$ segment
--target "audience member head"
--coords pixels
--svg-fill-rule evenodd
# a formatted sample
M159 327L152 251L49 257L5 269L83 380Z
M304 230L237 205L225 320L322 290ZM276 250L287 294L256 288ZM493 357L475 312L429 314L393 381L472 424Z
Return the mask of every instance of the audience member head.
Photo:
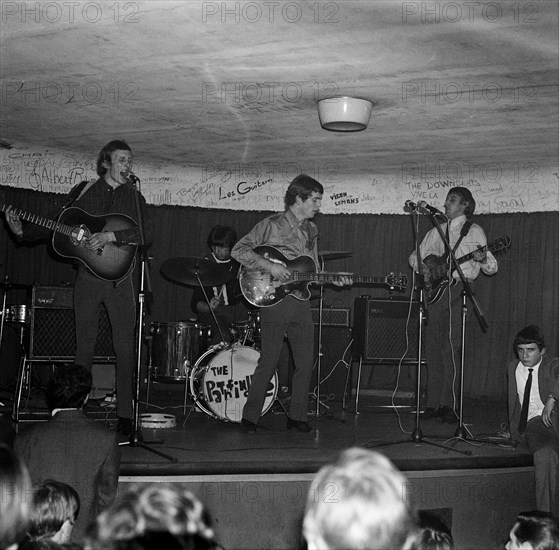
M87 537L88 543L87 547L93 550L123 548L137 538L139 545L143 540L147 545L151 533L168 533L175 536L178 540L194 540L198 538L205 540L210 546L214 547L214 533L209 523L205 509L200 501L180 484L172 483L154 483L138 490L126 493L98 516ZM194 548L204 548L199 545Z
M323 186L316 180L305 174L301 174L294 178L287 189L284 199L285 208L287 209L296 202L296 198L300 197L302 201L307 200L314 192L322 194L324 193Z
M35 491L33 502L33 508L28 535L30 539L51 539L58 543L64 543L69 542L75 520L78 514L80 503L78 494L72 487L64 483L53 480L46 480Z
M308 495L303 527L309 550L320 549L377 550L410 548L415 529L414 521L406 503L406 479L385 456L373 451L357 448L351 448L342 453L336 462L322 468L314 478Z
M81 408L85 403L91 390L92 384L92 376L90 371L84 367L77 365L59 365L55 370L51 378L48 383L46 395L48 407L52 410L56 409Z
M559 519L546 512L535 510L536 511L524 512L519 514L514 525L509 534L509 540L505 547L508 550L556 550L559 546Z
M419 512L419 529L412 545L412 550L454 550L454 542L450 530L440 519L433 515L425 512Z
M33 489L28 470L22 459L17 455L6 445L0 443L0 548L4 549L17 548L18 543L24 538L30 518L33 495Z
M530 344L536 344L540 352L545 349L545 339L543 333L537 325L529 325L521 330L517 333L513 342L513 351L518 358L518 346Z

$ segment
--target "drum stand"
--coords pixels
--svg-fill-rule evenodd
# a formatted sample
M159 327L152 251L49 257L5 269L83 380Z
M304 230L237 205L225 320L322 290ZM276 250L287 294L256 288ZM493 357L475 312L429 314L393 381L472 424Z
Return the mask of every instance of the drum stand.
M134 193L136 204L140 237L140 284L138 294L138 298L137 341L135 379L135 388L133 406L133 422L132 433L128 442L120 443L120 446L127 445L131 447L140 447L173 462L177 462L178 460L156 449L149 447L148 444L162 443L161 440L145 442L139 430L139 411L140 389L141 363L143 339L144 315L145 291L144 285L147 273L146 266L148 260L146 250L144 229L142 212L139 198L140 188ZM139 178L137 182L139 186Z

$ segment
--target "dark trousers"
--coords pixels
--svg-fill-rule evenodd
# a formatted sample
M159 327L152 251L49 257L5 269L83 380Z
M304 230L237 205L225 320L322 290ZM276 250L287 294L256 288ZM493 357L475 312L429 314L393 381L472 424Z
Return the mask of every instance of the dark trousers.
M289 416L294 420L307 421L309 387L312 374L314 351L314 326L309 302L297 300L289 295L276 305L260 309L261 325L261 353L251 383L246 403L243 410L243 418L257 424L262 411L266 395L267 387L276 369L282 348L284 336L287 335L293 356L295 370L292 378L291 397L289 409Z
M558 476L559 458L559 435L557 414L552 414L553 424L552 428L548 428L544 425L540 416L531 419L527 425L525 435L528 448L533 453L536 497L536 506L538 510L547 511L555 515L559 514Z
M127 418L133 418L133 398L135 355L136 298L131 276L117 286L111 282L102 280L92 275L84 269L80 268L76 279L74 291L74 307L76 331L76 348L75 363L91 369L93 361L98 329L98 315L101 304L105 305L111 326L113 345L116 357L116 374L117 416Z
M462 308L461 297L462 285L460 282L450 288L450 306L449 301L448 288L437 302L428 306L428 322L425 332L425 346L427 366L427 407L453 406L455 396L459 390L460 359L461 355ZM456 373L456 385L452 384ZM472 307L471 303L467 303L468 309Z

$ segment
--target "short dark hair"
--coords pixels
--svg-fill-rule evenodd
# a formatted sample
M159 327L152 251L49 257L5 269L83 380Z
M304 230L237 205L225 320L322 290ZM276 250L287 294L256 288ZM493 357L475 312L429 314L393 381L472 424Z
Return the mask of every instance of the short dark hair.
M314 192L322 194L324 193L324 188L318 181L305 174L302 174L295 177L290 184L286 192L284 200L285 206L286 209L295 203L298 196L304 201L308 199Z
M90 371L83 366L75 365L60 365L55 370L48 383L46 395L48 407L52 410L59 408L80 408L84 403L91 390L92 384L92 376Z
M515 526L513 528L514 535L521 543L525 542L529 542L534 550L549 550L558 548L559 542L559 519L555 517L550 513L537 510L527 512L521 512L517 517Z
M535 343L538 347L540 351L545 347L545 339L543 333L537 325L529 325L518 332L513 342L513 350L517 355L517 346L520 345Z
M211 230L208 237L207 242L209 248L215 246L233 248L234 244L236 243L237 237L236 233L234 229L228 226L216 225Z
M448 192L448 195L453 194L457 194L462 198L461 202L468 202L468 206L464 209L464 214L468 217L472 216L474 212L476 207L476 203L471 192L468 188L460 186L451 188Z
M119 150L126 150L131 152L131 148L125 141L121 140L112 140L103 147L98 156L97 161L97 166L96 171L99 176L103 176L107 173L107 169L104 165L105 162L111 163L111 155L114 151Z

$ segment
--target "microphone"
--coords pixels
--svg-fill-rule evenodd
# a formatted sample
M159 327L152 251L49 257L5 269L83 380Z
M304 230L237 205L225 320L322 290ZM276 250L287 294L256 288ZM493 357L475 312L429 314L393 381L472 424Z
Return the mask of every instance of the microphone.
M404 210L409 211L413 211L417 209L419 205L416 203L410 200L406 200L405 203Z
M135 183L139 182L140 180L133 172L129 171L123 171L122 170L121 175L127 178L130 182Z
M420 201L418 204L418 208L421 209L425 210L431 214L434 215L438 215L446 217L446 215L442 212L436 208L430 205L425 201Z

